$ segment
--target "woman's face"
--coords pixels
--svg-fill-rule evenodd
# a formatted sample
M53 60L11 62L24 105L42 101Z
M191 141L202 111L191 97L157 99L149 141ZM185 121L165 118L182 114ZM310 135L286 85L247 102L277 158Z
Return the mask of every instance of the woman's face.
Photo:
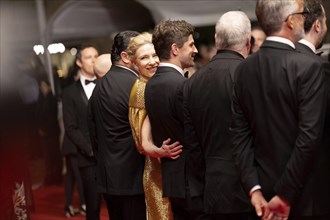
M141 77L147 80L154 75L159 64L159 59L155 51L153 44L145 44L137 49L135 56L135 60L134 63L137 68L138 72L140 73L140 77Z

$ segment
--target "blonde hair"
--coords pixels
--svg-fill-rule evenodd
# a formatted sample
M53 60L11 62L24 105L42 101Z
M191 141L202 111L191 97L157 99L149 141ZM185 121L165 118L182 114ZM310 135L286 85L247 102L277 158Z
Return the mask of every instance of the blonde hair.
M126 51L130 58L135 58L136 52L140 47L146 44L152 44L152 34L151 34L147 32L144 32L142 33L131 39L131 40L128 46Z

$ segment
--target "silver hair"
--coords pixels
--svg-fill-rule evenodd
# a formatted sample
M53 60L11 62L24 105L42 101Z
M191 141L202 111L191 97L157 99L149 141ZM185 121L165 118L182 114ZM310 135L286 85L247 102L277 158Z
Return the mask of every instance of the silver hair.
M251 24L249 19L245 13L240 11L229 11L221 16L217 22L215 28L215 41L217 49L232 49L240 51L244 48L245 44L251 33Z
M297 12L299 6L297 2L297 0L257 0L256 9L256 15L259 23L261 27L267 35L269 35L277 32L280 30L283 23L290 14Z

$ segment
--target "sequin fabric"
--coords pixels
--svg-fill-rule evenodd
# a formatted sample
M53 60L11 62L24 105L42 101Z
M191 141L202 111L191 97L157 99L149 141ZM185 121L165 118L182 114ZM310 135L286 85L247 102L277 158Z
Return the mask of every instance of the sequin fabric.
M145 160L145 164L143 180L145 195L147 210L147 220L173 220L173 216L169 199L162 197L162 186L161 165L160 160L156 158L150 157L146 155ZM146 117L146 111L145 107L144 94L146 82L141 80L137 80L134 84L131 91L130 95L129 104L129 119L134 139L137 149L140 153L144 153L141 143L141 134L142 126L143 122Z

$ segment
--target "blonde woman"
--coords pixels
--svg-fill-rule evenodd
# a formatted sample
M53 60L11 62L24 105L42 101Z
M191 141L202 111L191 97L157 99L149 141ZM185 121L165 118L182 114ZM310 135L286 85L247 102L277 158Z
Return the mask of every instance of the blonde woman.
M173 159L177 159L182 150L182 146L177 141L170 145L171 139L164 140L162 147L158 147L154 145L152 138L150 122L146 112L144 100L144 94L146 83L150 77L154 75L159 64L159 59L152 43L152 35L145 32L133 38L128 47L127 52L129 56L136 68L136 71L140 73L140 78L136 81L132 88L129 101L129 119L137 149L141 153L146 155L144 174L143 180L147 210L147 216L148 220L169 220L173 219L170 203L168 198L163 198L162 193L162 183L160 157L168 157Z

